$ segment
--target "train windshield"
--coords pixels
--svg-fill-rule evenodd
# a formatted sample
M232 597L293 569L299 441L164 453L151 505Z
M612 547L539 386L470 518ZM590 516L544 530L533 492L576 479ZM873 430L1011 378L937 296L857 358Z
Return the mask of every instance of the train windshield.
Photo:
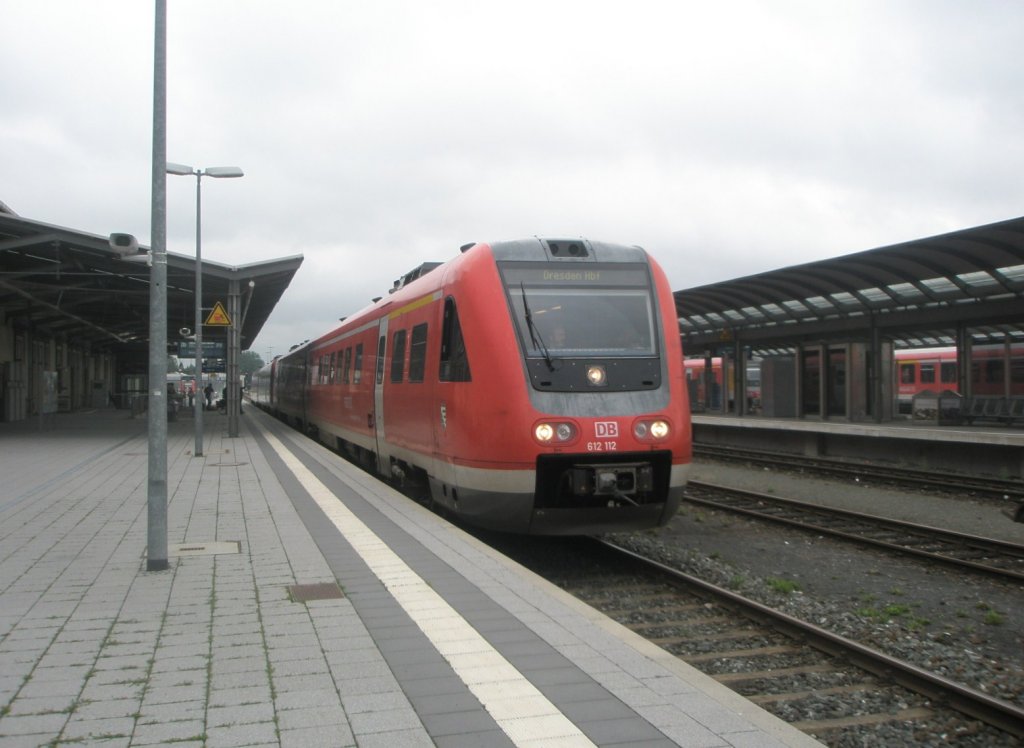
M654 310L649 273L644 265L591 266L581 269L544 266L526 266L509 263L501 268L522 347L528 358L625 357L653 357L658 355Z

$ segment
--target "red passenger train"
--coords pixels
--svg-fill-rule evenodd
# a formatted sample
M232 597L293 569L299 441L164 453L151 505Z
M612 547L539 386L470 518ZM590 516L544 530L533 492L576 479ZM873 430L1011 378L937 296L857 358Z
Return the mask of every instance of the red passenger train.
M515 533L572 534L638 529L666 524L680 504L691 457L691 425L674 301L662 269L640 248L578 240L528 240L465 246L459 256L443 265L426 264L401 279L388 297L344 320L340 327L275 360L254 377L252 400L387 477L425 480L434 503L474 525Z

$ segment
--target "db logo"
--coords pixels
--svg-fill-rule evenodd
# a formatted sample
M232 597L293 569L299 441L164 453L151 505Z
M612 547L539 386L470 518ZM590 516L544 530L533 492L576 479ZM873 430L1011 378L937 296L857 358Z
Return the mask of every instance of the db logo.
M595 422L595 436L599 438L605 438L618 437L618 426L617 422Z

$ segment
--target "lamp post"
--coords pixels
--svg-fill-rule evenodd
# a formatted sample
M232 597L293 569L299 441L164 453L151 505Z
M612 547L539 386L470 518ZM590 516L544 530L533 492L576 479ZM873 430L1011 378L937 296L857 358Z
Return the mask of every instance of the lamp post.
M201 180L204 175L215 178L236 178L244 176L242 169L234 166L216 167L208 167L204 169L196 169L191 166L167 162L166 167L167 173L174 175L194 175L196 179L196 252L195 275L195 380L196 393L195 401L199 407L194 410L195 432L195 442L194 457L203 456L203 422L204 400L203 394L199 389L202 383L202 329L203 325L202 308L202 270L201 247Z

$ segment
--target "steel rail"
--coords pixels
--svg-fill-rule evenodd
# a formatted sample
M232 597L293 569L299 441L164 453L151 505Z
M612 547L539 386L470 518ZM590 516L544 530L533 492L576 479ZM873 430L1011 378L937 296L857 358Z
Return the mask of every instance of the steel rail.
M782 497L691 480L683 497L685 501L791 526L907 554L1005 579L1024 582L1024 571L982 563L934 551L923 550L912 545L884 540L862 533L852 532L818 523L773 514L768 512L693 495L692 489L701 489L735 495L764 504L790 508L804 513L835 517L864 524L874 529L889 529L910 535L916 538L952 544L974 549L984 554L1020 561L1024 569L1024 546L1013 543L847 510L824 506Z
M803 639L816 648L834 656L842 657L868 671L1017 737L1024 737L1024 709L1008 701L994 697L866 646L835 633L789 615L621 547L609 541L595 538L595 542L675 581L724 601L754 618L766 621L780 630Z
M953 490L981 493L1007 500L1019 500L1024 498L1024 481L989 478L953 473L942 473L895 466L889 468L829 458L809 457L785 453L708 444L694 444L694 456L705 456L709 458L734 461L747 461L781 467L866 478L885 482L938 488L946 492Z

